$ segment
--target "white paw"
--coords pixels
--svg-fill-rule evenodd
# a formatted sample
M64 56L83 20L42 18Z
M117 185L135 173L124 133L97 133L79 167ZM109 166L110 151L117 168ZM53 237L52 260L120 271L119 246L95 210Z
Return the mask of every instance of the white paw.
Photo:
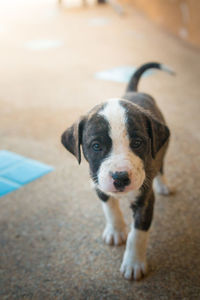
M129 259L124 259L121 266L120 271L123 275L125 279L130 280L134 279L135 280L140 280L143 276L147 274L147 265L145 260L143 261L136 261Z
M170 193L170 189L165 185L161 185L155 188L156 193L163 195L169 195Z
M159 175L154 179L153 184L153 186L156 193L163 195L169 195L171 192L169 188L165 182L165 180L164 176Z
M118 229L113 228L113 226L109 225L107 225L103 233L103 239L106 244L111 245L120 245L126 242L127 235L126 228L125 226Z

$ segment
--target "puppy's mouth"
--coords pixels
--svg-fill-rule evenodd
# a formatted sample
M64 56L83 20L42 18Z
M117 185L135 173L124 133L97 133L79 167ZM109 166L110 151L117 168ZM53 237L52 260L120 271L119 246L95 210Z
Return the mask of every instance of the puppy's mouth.
M136 191L139 190L143 183L145 177L142 177L135 181L130 179L130 182L125 184L125 185L120 182L112 180L108 180L104 181L104 184L98 183L96 183L96 186L103 192L107 194L114 195L120 195L128 193L132 191Z
M108 188L109 187L105 188L104 188L98 185L98 188L103 192L107 194L111 194L111 195L113 194L115 195L120 194L118 195L122 194L125 194L135 189L134 188L132 185L123 187L122 186L118 186L117 189L114 185L113 183L113 185Z
M131 191L132 189L133 191L133 187L131 186L129 187L119 188L113 191L112 193L117 194L125 194Z

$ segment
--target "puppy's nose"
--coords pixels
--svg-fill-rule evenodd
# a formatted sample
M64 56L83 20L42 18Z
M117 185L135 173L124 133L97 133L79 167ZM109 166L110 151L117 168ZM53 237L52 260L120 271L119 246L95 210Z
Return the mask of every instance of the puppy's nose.
M121 190L121 192L124 188L130 184L130 181L129 177L128 172L124 171L120 172L111 173L112 178L114 179L114 183L113 183L116 189Z

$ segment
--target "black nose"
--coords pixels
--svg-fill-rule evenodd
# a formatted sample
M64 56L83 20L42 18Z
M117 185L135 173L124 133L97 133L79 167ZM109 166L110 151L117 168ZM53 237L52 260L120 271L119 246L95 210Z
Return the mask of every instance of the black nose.
M123 172L116 172L111 174L112 178L114 179L114 183L113 183L116 189L123 191L122 190L126 187L124 186L128 186L130 184L130 180L128 174L129 173L125 171Z

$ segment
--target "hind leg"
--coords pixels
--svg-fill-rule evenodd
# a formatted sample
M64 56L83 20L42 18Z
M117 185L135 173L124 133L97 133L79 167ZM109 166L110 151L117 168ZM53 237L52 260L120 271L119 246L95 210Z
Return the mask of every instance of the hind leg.
M153 183L153 187L156 193L163 195L168 195L170 194L170 190L168 186L167 185L166 178L165 178L163 165L163 163L160 169L160 170L157 175L154 179Z

